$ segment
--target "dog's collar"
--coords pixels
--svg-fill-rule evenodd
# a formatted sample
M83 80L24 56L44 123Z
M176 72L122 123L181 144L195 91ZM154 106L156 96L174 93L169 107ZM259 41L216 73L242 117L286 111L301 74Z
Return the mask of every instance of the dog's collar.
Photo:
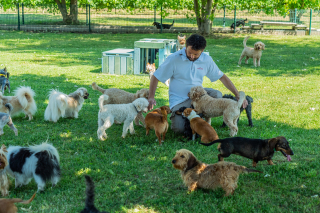
M187 170L184 170L185 173L190 170L194 168L200 164L196 162L192 167L188 168L185 169Z
M134 104L133 105L138 114L140 112L140 110L139 112Z
M2 76L6 77L6 75L4 74L0 74L0 76Z
M193 118L200 117L199 115L195 114L193 115L189 115L187 118L191 121Z

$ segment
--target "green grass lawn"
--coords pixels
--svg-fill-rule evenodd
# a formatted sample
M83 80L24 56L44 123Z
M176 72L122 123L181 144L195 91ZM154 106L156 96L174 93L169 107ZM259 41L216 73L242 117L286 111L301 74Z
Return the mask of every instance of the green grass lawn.
M291 163L278 151L273 158L274 166L269 166L266 161L259 162L257 169L265 173L241 175L239 179L239 186L234 195L224 198L222 190L199 190L189 194L180 177L180 173L172 167L171 162L176 150L183 148L191 150L199 160L208 163L216 163L218 152L215 145L210 147L200 146L198 142L186 141L180 136L169 130L165 142L159 147L154 131L147 137L144 128L135 126L136 134L121 138L122 125L113 125L107 132L109 138L105 141L98 141L97 134L98 97L102 94L91 89L90 84L95 81L103 88L119 88L130 92L149 87L149 77L145 75L137 76L120 76L101 74L101 56L103 51L119 48L133 48L134 41L147 37L154 38L176 38L175 34L142 35L138 34L83 34L37 33L0 31L0 68L6 66L11 74L10 78L12 91L20 85L31 86L36 93L35 99L39 110L32 121L25 120L24 115L12 118L19 132L18 138L8 126L4 128L4 135L0 136L1 142L7 146L14 145L26 146L47 141L55 146L60 154L62 175L61 180L54 189L48 182L45 192L38 194L32 203L28 205L18 204L19 212L26 212L22 207L32 212L78 212L84 207L85 193L85 181L84 174L89 174L96 183L96 205L98 209L116 212L320 212L320 198L311 196L320 195L319 175L320 139L319 121L320 49L320 37L306 36L274 36L252 35L246 45L251 46L259 40L265 43L266 47L261 60L261 67L257 68L253 67L251 58L248 64L237 65L243 47L242 43L245 35L219 35L208 38L207 49L221 70L231 79L238 89L253 97L253 128L249 128L245 113L241 114L238 136L254 138L271 138L281 135L287 138L294 153ZM79 87L86 87L90 95L84 104L78 119L61 119L56 123L44 122L44 112L48 102L48 93L50 89L57 89L68 94L74 91ZM27 186L15 189L13 179L10 185L10 198L17 197L28 200L37 189L34 180ZM159 84L156 94L157 106L168 105L168 88L163 84ZM221 139L229 136L229 128L220 128L222 117L212 119L212 124ZM252 168L252 161L232 154L227 160ZM206 78L203 86L217 89L224 93L230 93L220 82L211 83Z

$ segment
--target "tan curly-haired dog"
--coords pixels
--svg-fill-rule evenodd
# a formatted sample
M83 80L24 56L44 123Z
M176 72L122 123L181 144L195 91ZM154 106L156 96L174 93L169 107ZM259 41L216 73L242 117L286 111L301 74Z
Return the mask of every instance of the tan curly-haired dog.
M248 60L249 58L253 58L253 63L255 67L260 66L260 61L262 54L262 50L265 50L265 44L260 41L255 43L254 46L254 48L248 47L246 45L247 40L251 37L249 36L245 38L243 42L244 48L244 49L240 57L238 64L240 65L243 58L246 57L245 62L247 64L248 64Z
M144 98L148 99L149 93L149 89L143 89L139 90L134 94L125 91L120 89L115 88L105 89L102 88L97 85L95 81L92 84L92 89L95 90L99 91L104 94L108 95L108 100L103 101L103 105L110 104L126 104L131 103L138 98ZM139 126L141 126L139 122L140 120L145 128L146 124L145 126L145 120L141 112L139 112L135 120L135 124Z
M209 124L211 124L210 118L214 117L218 117L223 115L223 120L230 129L230 136L232 137L236 135L238 131L237 122L240 115L240 109L245 98L245 93L241 91L239 92L240 96L238 102L230 99L220 98L214 98L208 95L206 91L204 90L202 86L195 86L197 87L192 87L188 95L192 101L191 103L194 107L198 114L202 113Z
M181 176L185 185L187 186L189 191L193 191L198 188L209 189L215 189L221 187L225 192L224 196L228 196L234 193L235 189L237 188L237 184L238 178L241 173L247 173L256 172L263 173L260 171L246 168L245 166L241 166L231 162L222 161L215 164L206 164L196 159L196 158L191 151L185 149L181 149L177 151L175 156L172 161L173 167L181 171Z

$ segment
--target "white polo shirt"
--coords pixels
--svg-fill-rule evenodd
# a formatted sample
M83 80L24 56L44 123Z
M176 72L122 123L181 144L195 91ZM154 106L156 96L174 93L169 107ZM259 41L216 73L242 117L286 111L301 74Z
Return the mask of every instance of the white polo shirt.
M188 94L191 88L195 86L202 86L204 76L207 76L210 80L212 82L216 81L222 77L224 73L220 71L218 67L210 56L204 53L202 53L198 59L194 62L189 60L186 55L186 48L184 48L176 52L167 57L167 58L159 67L155 72L154 75L159 81L164 82L170 78L169 93L169 104L171 109L175 106L189 99Z

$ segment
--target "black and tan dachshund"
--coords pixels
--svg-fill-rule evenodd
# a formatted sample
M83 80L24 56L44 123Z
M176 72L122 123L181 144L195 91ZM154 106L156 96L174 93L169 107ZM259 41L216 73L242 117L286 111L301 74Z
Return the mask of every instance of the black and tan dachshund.
M171 25L169 24L162 24L162 29L170 29L174 24L174 19ZM157 29L161 29L161 23L157 22L153 22L153 24L151 25L156 26Z
M244 20L242 20L236 21L236 27L239 27L241 25L244 27L247 20L247 18ZM230 27L232 29L236 28L235 27L233 22Z
M279 137L268 139L254 139L238 137L221 139L216 140L210 143L200 143L203 145L208 146L212 145L216 143L221 143L217 146L220 153L218 156L218 161L223 161L223 158L229 157L232 153L233 154L239 155L253 160L253 167L255 167L259 161L267 160L269 165L273 165L272 158L275 151L280 151L286 158L287 156L288 161L292 161L290 155L294 155L293 151L292 151L286 138L282 136L277 136Z

